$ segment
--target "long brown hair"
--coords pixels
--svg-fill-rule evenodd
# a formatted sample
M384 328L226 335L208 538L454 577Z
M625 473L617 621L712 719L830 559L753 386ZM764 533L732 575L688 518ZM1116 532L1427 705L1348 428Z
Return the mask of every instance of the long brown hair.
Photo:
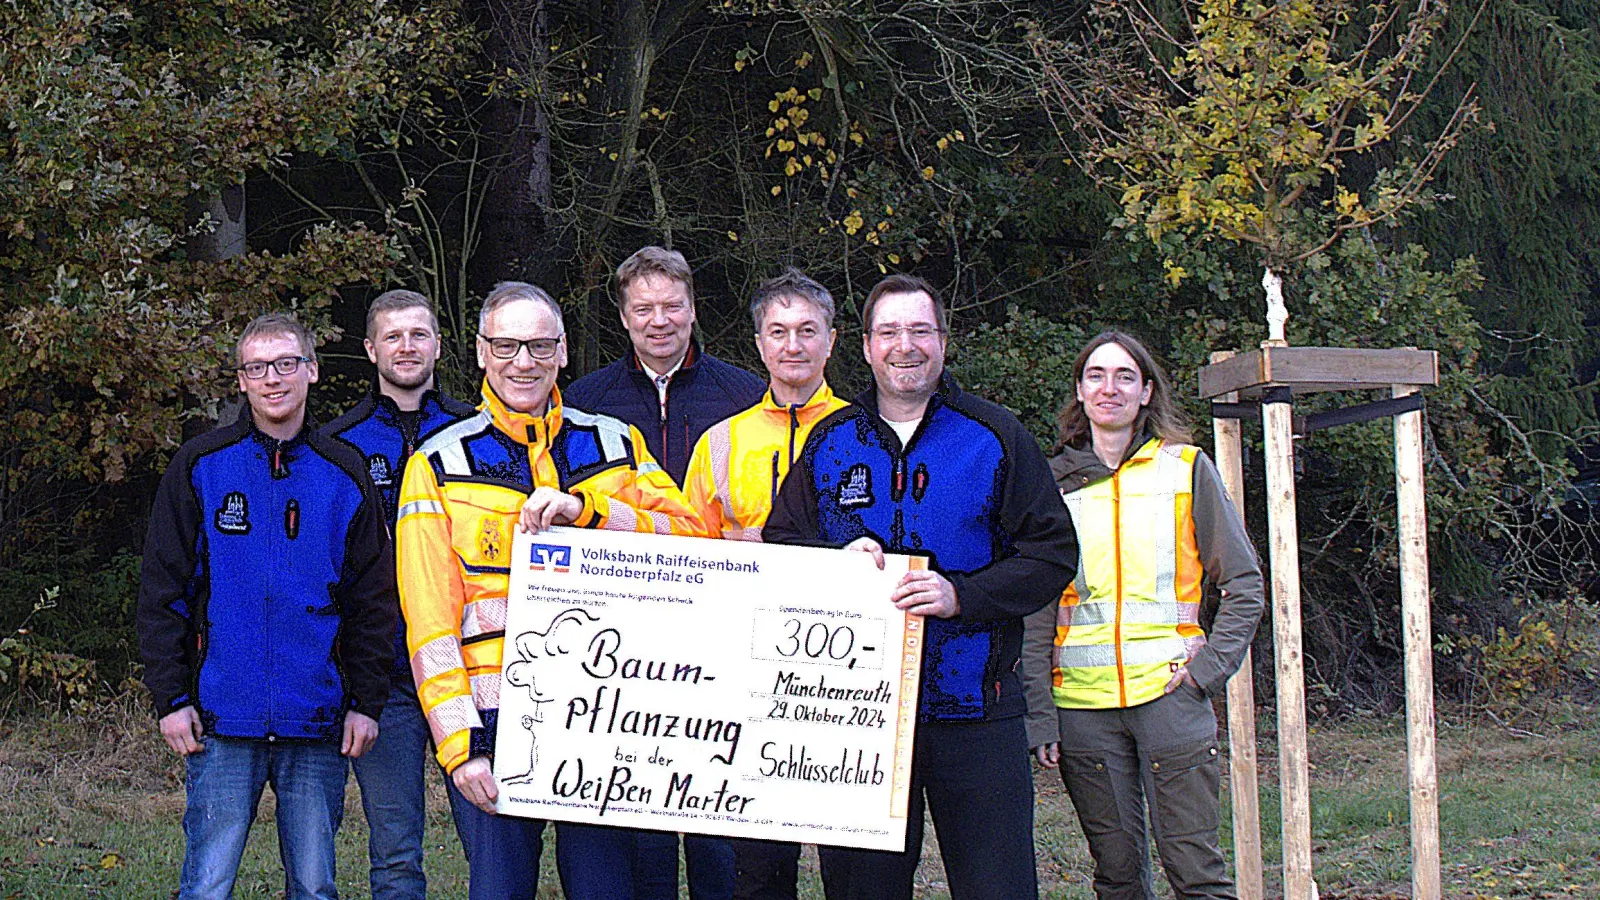
M1145 346L1136 337L1120 331L1105 331L1090 340L1076 357L1073 366L1073 376L1075 384L1081 381L1087 362L1094 351L1108 343L1116 343L1132 357L1139 369L1142 383L1151 385L1150 402L1141 408L1133 424L1133 435L1137 436L1148 433L1173 443L1188 443L1191 438L1189 424L1173 398L1169 380L1164 370ZM1075 393L1057 415L1059 439L1058 448L1087 446L1091 438L1090 421Z

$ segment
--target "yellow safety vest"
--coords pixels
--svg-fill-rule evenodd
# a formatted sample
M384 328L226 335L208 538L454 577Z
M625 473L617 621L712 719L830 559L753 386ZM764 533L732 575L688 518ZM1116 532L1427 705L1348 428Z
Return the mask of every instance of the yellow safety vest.
M683 484L684 493L711 533L731 540L760 540L761 532L783 480L816 423L849 403L836 397L825 382L804 404L790 406L775 403L769 390L761 402L714 425L704 433L695 446Z
M498 710L512 538L522 505L533 488L544 486L565 490L583 501L575 527L706 537L705 527L666 472L653 460L638 429L613 418L563 406L557 390L547 411L538 415L509 410L485 381L479 414L438 431L409 459L401 487L396 535L399 594L419 700L436 745L438 761L450 772L471 756L470 731L484 726L484 711Z
M1077 576L1061 597L1057 618L1053 698L1057 707L1090 709L1127 708L1159 698L1173 673L1206 644L1199 620L1203 573L1197 549L1192 512L1193 469L1199 448L1151 439L1109 477L1062 495L1076 526L1080 551Z

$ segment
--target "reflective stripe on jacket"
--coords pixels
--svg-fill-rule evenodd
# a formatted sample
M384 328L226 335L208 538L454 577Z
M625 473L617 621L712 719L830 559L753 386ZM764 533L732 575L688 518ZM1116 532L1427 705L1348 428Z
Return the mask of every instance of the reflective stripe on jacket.
M824 382L805 404L783 405L776 403L769 389L761 402L710 427L697 442L684 481L684 494L700 515L710 533L732 540L759 540L778 490L816 422L846 405Z
M1109 476L1062 495L1079 535L1095 537L1080 541L1078 575L1062 596L1057 615L1052 698L1063 708L1122 708L1143 704L1159 697L1173 673L1206 645L1199 620L1203 575L1196 546L1192 506L1193 471L1199 448L1151 439Z
M616 419L562 406L559 392L553 391L549 410L540 416L509 410L485 382L479 414L435 433L408 462L402 484L396 532L400 589L413 675L441 763L449 772L472 756L491 754L501 683L501 666L512 537L523 502L536 487L552 487L580 498L584 506L573 526L703 537L705 527L664 470L653 460L638 430Z

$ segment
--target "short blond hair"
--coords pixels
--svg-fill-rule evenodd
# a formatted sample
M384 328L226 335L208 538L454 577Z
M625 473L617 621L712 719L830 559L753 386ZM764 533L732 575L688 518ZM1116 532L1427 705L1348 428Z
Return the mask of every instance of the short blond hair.
M641 248L628 257L616 270L616 299L619 309L625 306L627 289L635 281L656 274L684 284L691 306L695 298L692 271L683 255L679 252L652 245Z
M247 324L236 342L233 353L233 363L236 368L242 364L242 349L246 342L260 337L285 335L294 337L301 348L301 355L316 363L315 341L309 331L292 314L281 312L272 312L258 316Z
M421 308L427 310L435 335L439 330L438 320L431 301L423 294L411 290L398 289L383 292L371 302L366 316L365 335L370 339L374 337L373 330L378 314L404 309Z

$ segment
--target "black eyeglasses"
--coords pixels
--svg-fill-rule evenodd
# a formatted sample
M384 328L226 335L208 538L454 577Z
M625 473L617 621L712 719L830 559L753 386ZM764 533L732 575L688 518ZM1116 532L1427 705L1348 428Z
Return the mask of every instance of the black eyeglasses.
M555 356L561 341L561 337L551 338L518 339L503 337L492 337L479 333L478 337L487 343L491 355L497 359L508 360L514 359L521 350L523 346L527 347L530 357L537 360L548 360Z
M243 373L249 380L258 380L266 376L269 365L279 374L285 376L293 374L297 371L302 363L311 362L310 358L299 356L288 356L269 361L260 361L244 363L235 370Z

